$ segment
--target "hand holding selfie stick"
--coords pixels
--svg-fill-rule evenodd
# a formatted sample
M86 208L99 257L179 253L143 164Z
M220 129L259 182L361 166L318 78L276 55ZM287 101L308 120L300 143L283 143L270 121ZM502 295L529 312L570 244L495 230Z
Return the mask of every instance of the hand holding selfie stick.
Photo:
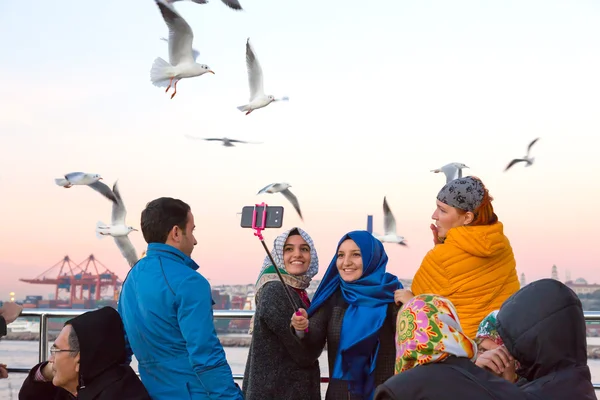
M263 203L259 204L255 204L252 219L252 229L255 230L254 235L258 237L262 244L284 288L284 290L295 314L299 316L302 315L297 309L286 283L285 283L277 265L272 256L270 251L265 243L261 232L266 228L267 212L267 204ZM257 207L263 207L262 218L262 226L260 227L256 226L257 212ZM304 333L308 333L308 327L303 331L296 330L296 334L299 338L303 338Z

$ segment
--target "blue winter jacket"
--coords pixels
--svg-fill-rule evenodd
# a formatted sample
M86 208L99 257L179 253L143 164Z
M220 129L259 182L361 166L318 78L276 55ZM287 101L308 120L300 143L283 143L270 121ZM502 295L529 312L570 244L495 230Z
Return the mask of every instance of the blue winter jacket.
M212 399L243 400L243 395L238 385L234 383L232 373L214 327L211 290L209 282L196 271L199 267L191 258L170 245L152 243L148 245L147 254L130 271L123 285L117 310L123 319L130 363L132 351L138 361L141 379L153 400L180 399Z

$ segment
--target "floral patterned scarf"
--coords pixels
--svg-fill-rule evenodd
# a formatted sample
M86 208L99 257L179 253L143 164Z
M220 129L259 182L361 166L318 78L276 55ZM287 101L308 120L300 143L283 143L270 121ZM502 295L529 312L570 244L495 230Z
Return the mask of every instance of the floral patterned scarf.
M462 332L457 312L452 303L444 297L428 294L422 294L412 298L400 311L397 318L396 341L396 353L395 374L401 373L419 365L442 361L451 355L468 358L472 361L476 360L477 346L471 339Z
M477 332L475 340L478 345L483 339L490 339L499 346L503 345L503 341L500 336L497 330L497 315L499 310L493 311L484 318L480 324Z

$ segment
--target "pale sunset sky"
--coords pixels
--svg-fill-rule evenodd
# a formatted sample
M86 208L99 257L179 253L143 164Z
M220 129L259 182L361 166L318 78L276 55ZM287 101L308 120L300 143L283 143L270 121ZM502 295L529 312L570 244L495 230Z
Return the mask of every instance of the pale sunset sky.
M600 167L596 161L600 139L600 3L591 0L571 1L538 0L474 1L241 0L245 11L236 13L217 0L204 5L178 1L174 6L191 25L200 62L209 65L217 74L181 80L174 100L149 82L151 63L158 56L168 59L167 44L159 39L169 32L153 0L61 1L0 1L0 184L1 196L0 261L0 300L15 290L17 298L53 292L53 287L19 283L18 278L34 278L67 255L78 263L91 254L124 279L129 268L111 238L96 239L96 221L110 222L111 203L90 188L78 186L66 190L55 185L54 179L73 171L100 173L109 186L117 179L128 211L128 224L140 229L140 213L148 201L164 195L179 198L190 204L195 217L198 245L192 255L212 285L256 282L265 253L250 229L240 229L239 210L260 201L286 207L283 229L264 232L269 248L278 233L297 225L313 236L320 259L319 279L332 259L338 239L347 231L365 228L367 214L373 214L375 232L383 230L382 203L385 194L409 248L386 243L388 270L402 278L412 278L433 241L429 227L437 193L445 182L444 176L429 171L456 160L471 167L464 172L480 177L489 189L516 256L519 275L524 271L528 281L548 277L554 263L564 281L567 268L573 277L600 283L600 247L596 242L599 226ZM272 104L247 116L235 109L249 100L244 44L249 36L264 71L265 93L290 97L290 101ZM259 189L277 180L291 183L306 220L301 221L283 195L255 195ZM188 140L183 136L225 137L265 143L225 148L218 143ZM529 141L541 137L533 149L535 164L528 168L519 165L505 173L503 169L512 158L524 156ZM132 232L129 236L140 254L146 247L141 232Z

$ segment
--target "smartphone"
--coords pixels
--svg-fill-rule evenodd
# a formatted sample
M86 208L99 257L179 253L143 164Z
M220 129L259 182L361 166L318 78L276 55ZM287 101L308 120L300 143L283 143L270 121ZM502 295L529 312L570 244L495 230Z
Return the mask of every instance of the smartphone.
M262 221L264 206L246 206L242 208L241 227L246 228L252 228L253 214L256 207L256 227L262 227ZM267 206L266 215L266 224L265 228L281 228L283 223L283 216L284 210L283 206Z

